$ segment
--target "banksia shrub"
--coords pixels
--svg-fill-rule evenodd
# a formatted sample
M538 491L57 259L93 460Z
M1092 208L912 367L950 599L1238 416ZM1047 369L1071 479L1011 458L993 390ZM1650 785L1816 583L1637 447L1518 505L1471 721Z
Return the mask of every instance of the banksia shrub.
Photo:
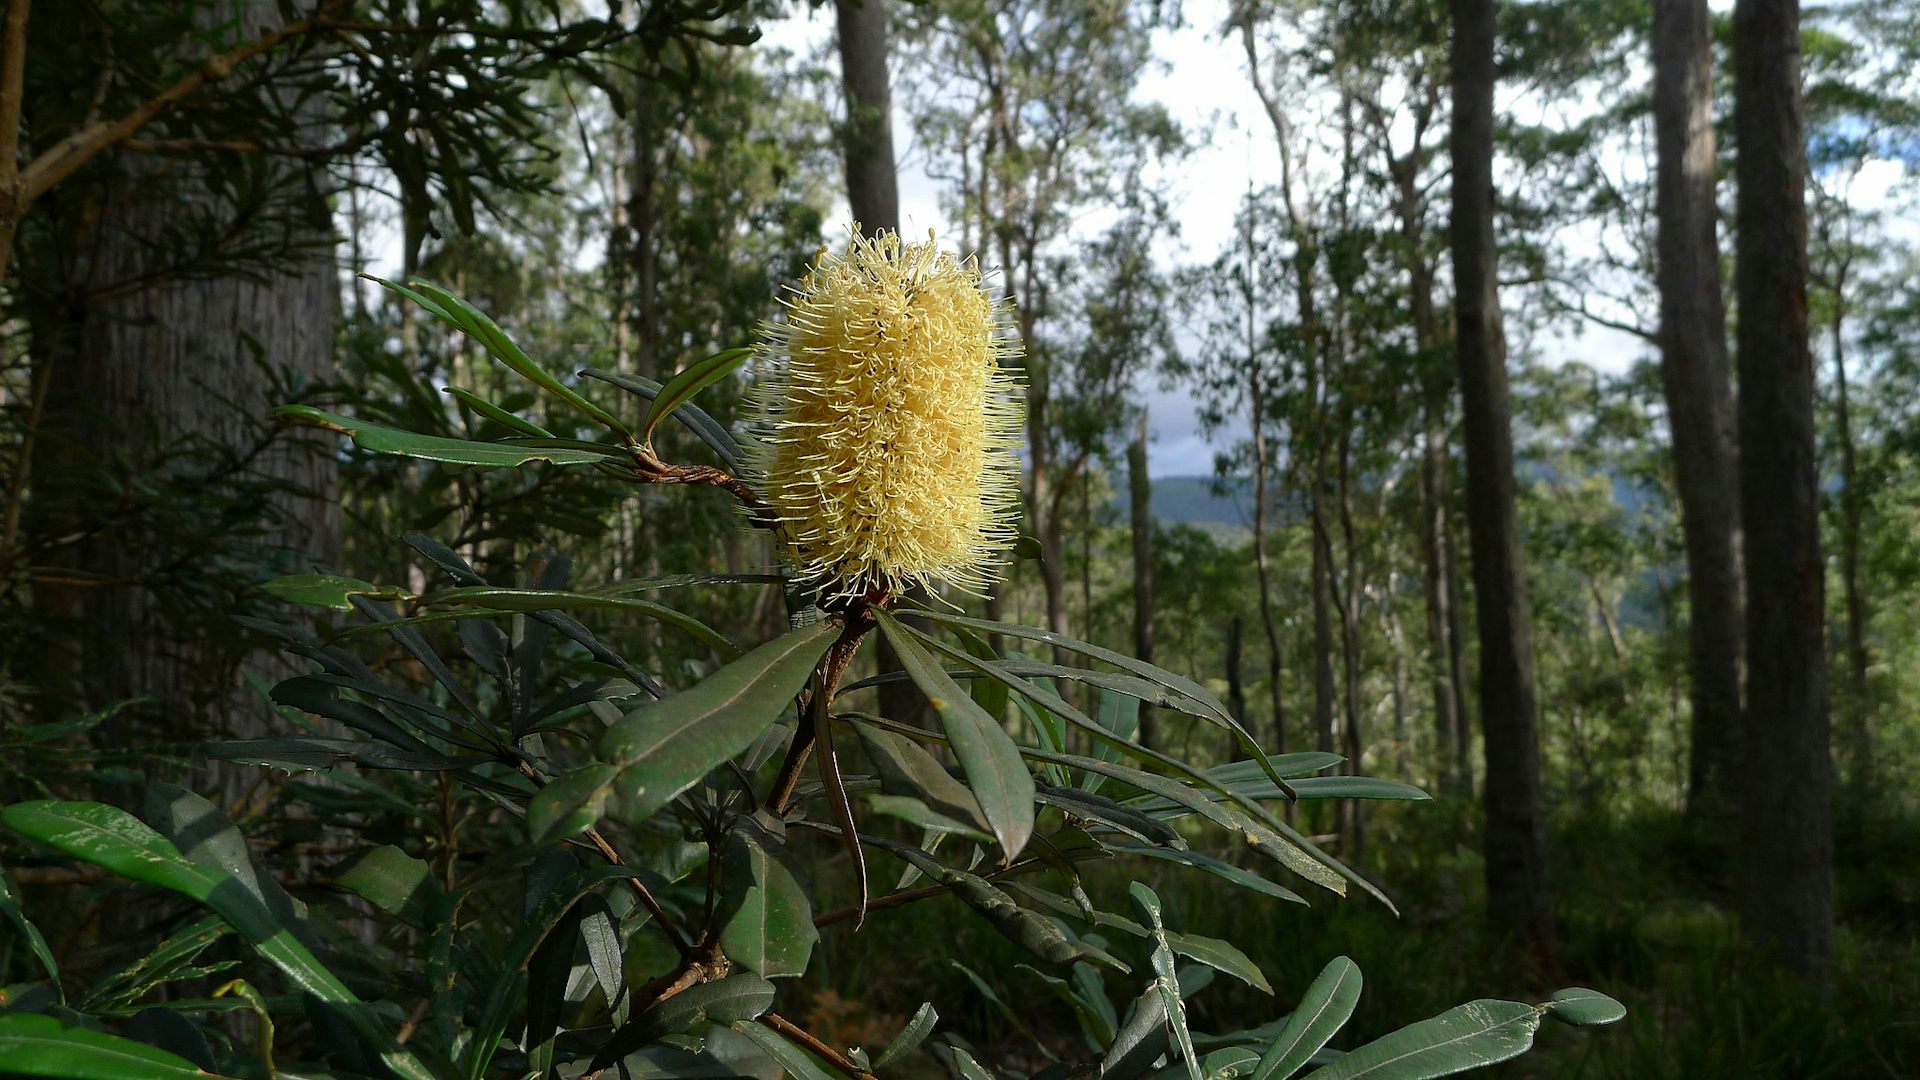
M912 245L886 231L870 239L855 235L844 255L825 251L786 301L785 319L763 325L758 345L765 369L753 396L752 479L781 525L796 578L830 597L843 598L943 583L979 593L992 577L1016 534L1020 408L1016 385L1000 362L1017 349L999 327L1003 307L985 291L977 263L939 250L932 238Z

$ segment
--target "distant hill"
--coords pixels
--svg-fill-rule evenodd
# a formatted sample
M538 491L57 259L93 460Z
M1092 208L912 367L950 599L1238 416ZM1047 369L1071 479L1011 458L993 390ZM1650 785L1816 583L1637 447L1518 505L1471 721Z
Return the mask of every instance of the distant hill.
M1221 481L1218 489L1212 475L1159 477L1152 481L1151 507L1156 521L1166 524L1184 524L1204 529L1222 543L1239 543L1245 540L1250 530L1252 502L1250 478L1239 477ZM1114 476L1111 511L1123 522L1130 513L1131 503L1125 475Z

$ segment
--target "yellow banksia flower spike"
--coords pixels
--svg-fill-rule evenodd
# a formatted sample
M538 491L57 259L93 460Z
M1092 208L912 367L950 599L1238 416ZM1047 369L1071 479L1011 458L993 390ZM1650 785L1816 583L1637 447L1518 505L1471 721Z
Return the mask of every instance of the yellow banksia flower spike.
M780 525L797 578L834 600L941 583L979 594L996 574L1016 535L1021 409L1018 386L1001 362L1019 350L1004 317L1008 308L985 290L977 261L940 251L933 239L908 245L892 232L854 237L844 255L824 250L785 303L785 319L763 325L757 342L763 369L750 398L750 475Z

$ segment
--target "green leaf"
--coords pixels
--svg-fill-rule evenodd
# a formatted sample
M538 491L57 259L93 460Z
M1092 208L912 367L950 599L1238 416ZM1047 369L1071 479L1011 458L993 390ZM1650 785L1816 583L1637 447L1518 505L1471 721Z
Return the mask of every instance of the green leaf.
M555 438L553 433L502 408L462 388L447 385L443 390L475 412L525 436L547 439Z
M1102 688L1099 692L1095 721L1114 735L1115 739L1125 742L1133 742L1139 726L1139 711L1141 703L1140 699ZM1122 759L1123 752L1110 743L1100 742L1092 748L1093 756L1106 760L1117 761ZM1089 793L1096 792L1106 779L1098 774L1083 775L1080 787Z
M1276 859L1294 871L1342 896L1351 881L1393 910L1392 902L1368 879L1332 858L1263 806L1215 782L1186 763L1146 747L1121 740L1043 686L1017 678L1000 665L980 660L934 639L922 637L932 647L996 679L1092 736L1095 740L1121 749L1130 756L1153 762L1191 783L1219 790L1239 808L1219 807L1206 797L1192 801L1196 810L1224 827L1242 834L1254 848ZM1154 776L1152 783L1139 783L1140 770L1113 771L1122 767L1110 762L1022 749L1023 754L1038 761L1084 769L1126 781L1177 801L1186 799L1186 788ZM1272 764L1262 757L1259 766L1270 771Z
M1349 798L1379 800L1424 801L1432 797L1424 790L1398 781L1362 776L1325 776L1291 780L1289 785L1299 800ZM1129 799L1124 805L1164 821L1176 819L1194 811L1162 798ZM1232 792L1244 800L1271 800L1285 797L1270 781L1260 778L1231 784ZM1222 801L1227 796L1209 795L1216 801Z
M1084 770L1098 772L1189 808L1226 830L1240 835L1257 850L1311 881L1339 894L1345 893L1345 878L1337 871L1344 869L1309 845L1282 835L1267 823L1256 819L1237 806L1214 800L1207 791L1187 786L1175 780L1114 763L1064 754L1035 756Z
M595 762L542 787L527 804L526 821L531 846L542 846L578 835L598 822L617 771L611 766Z
M467 586L431 593L419 598L423 603L468 606L508 612L533 612L587 609L610 610L634 613L671 625L711 648L727 659L737 658L742 653L737 645L699 619L670 607L643 599L580 592L488 586Z
M893 645L903 667L927 697L939 717L950 744L988 822L1001 845L1006 860L1011 861L1025 846L1033 830L1035 785L1018 748L999 723L950 678L920 644L920 636L883 610L874 610L879 626Z
M1164 998L1157 984L1148 988L1137 998L1100 1063L1098 1075L1103 1080L1134 1080L1147 1074L1164 1051L1167 1041L1167 1030Z
M22 1013L0 1014L0 1061L8 1074L76 1080L205 1080L213 1076L174 1054L125 1038L66 1023L46 1015Z
M485 468L516 467L540 460L558 465L589 464L623 456L617 449L593 450L509 442L481 442L414 433L332 413L302 405L284 405L273 410L276 417L346 434L361 448L373 452Z
M1364 984L1360 970L1349 958L1342 956L1328 963L1310 985L1282 1028L1261 1056L1252 1080L1286 1080L1310 1061L1351 1017Z
M349 762L368 768L416 771L457 771L487 760L479 757L452 757L433 751L408 751L355 738L312 736L285 736L271 738L206 744L205 751L210 757L290 771L322 771Z
M720 943L727 958L766 978L803 975L819 935L813 922L812 907L802 887L783 863L771 855L759 839L744 830L736 830L728 840L723 866L727 890L720 905Z
M986 635L1001 634L1040 642L1102 661L1155 684L1204 707L1209 718L1224 726L1238 728L1238 723L1213 694L1192 680L1121 653L1037 628L1017 624L996 622L939 612L915 609L910 614L944 624L964 627ZM1155 700L1150 703L1179 707L1171 702Z
M884 1068L915 1050L932 1031L938 1016L931 1003L922 1004L908 1023L886 1046L874 1060L874 1069Z
M1455 1074L1514 1058L1530 1048L1540 1023L1542 1009L1519 1002L1485 999L1462 1005L1377 1039L1308 1074L1308 1080L1425 1080Z
M616 783L623 818L632 824L651 816L718 766L753 743L799 693L841 629L838 622L829 620L790 632L756 648L690 688L659 701L647 703L611 726L599 741L600 756L620 770Z
M522 995L522 976L538 950L558 927L565 926L565 917L589 892L608 882L637 876L635 871L623 866L597 866L576 872L546 892L520 922L489 982L490 988L469 1048L464 1071L469 1080L483 1077Z
M166 839L122 810L102 804L37 801L11 805L0 811L0 820L18 832L135 881L179 892L211 908L252 944L260 954L281 969L296 988L334 1007L361 1036L377 1047L388 1066L408 1080L432 1080L431 1073L393 1039L368 1008L307 950L256 896L223 870L188 862Z
M1021 906L1007 893L979 876L946 866L924 852L904 845L875 841L944 885L965 903L988 920L1002 934L1040 958L1054 964L1067 965L1081 960L1124 973L1129 970L1126 964L1097 947L1070 937L1051 920Z
M918 797L871 793L866 796L867 806L876 813L897 818L931 833L960 835L983 843L992 843L994 838L980 829L934 810Z
M285 602L307 606L325 607L341 611L354 610L349 597L360 596L375 600L406 601L416 599L415 595L399 587L378 585L355 578L328 574L302 574L285 576L267 582L261 587L267 592Z
M745 1036L758 1046L795 1080L838 1080L837 1074L821 1064L808 1052L797 1046L775 1031L753 1020L742 1020L731 1025L732 1029Z
M35 956L47 973L60 1002L64 1004L67 999L60 983L57 961L47 942L35 924L27 918L14 891L10 880L4 872L0 869L0 911L22 936Z
M770 982L754 974L737 974L714 982L699 984L661 1002L619 1027L596 1053L588 1069L589 1073L606 1068L637 1050L668 1035L687 1031L703 1023L729 1024L758 1017L771 1008L776 990Z
M727 350L693 362L667 380L654 398L642 422L638 438L644 443L650 443L652 433L660 421L702 390L726 377L754 354L754 348L744 347Z
M1177 863L1207 872L1239 886L1270 897L1304 905L1308 903L1302 896L1266 878L1237 866L1198 852L1166 848L1113 844L1108 847L1117 854L1148 857Z
M1164 936L1173 951L1237 979L1270 995L1274 989L1259 968L1241 949L1226 941L1210 937L1165 931Z
M743 452L736 439L706 412L689 401L674 410L673 416L706 444L729 471L736 471ZM638 376L626 376L595 369L583 369L580 374L614 385L649 402L654 400L662 389L661 385L653 380Z
M1181 849L1187 848L1186 842L1175 829L1161 821L1124 806L1098 794L1074 788L1042 786L1037 789L1037 800L1045 805L1051 805L1074 817L1101 824L1145 843Z
M1227 1080L1250 1075L1256 1066L1259 1056L1246 1047L1226 1047L1207 1054L1202 1060L1201 1069L1204 1080Z
M920 745L905 737L871 724L855 721L852 726L880 776L883 790L891 794L919 798L943 816L986 828L987 823L973 792L949 773L945 767Z
M1610 1024L1625 1018L1626 1008L1620 1002L1605 994L1583 987L1574 987L1556 991L1545 1005L1549 1016L1561 1022L1574 1026L1597 1026Z
M423 929L439 921L447 896L428 863L409 855L394 845L381 845L364 851L334 879L336 883L417 929Z
M1168 1030L1185 1063L1190 1080L1200 1080L1199 1061L1187 1023L1178 977L1176 973L1172 949L1164 928L1160 902L1156 894L1145 884L1137 881L1129 885L1129 895L1148 927L1156 945L1151 955L1151 961L1155 974L1153 988L1160 996Z
M617 418L603 408L589 401L538 365L487 315L463 299L432 283L417 278L411 283L418 292L436 302L443 311L461 320L455 323L476 339L498 360L520 375L558 397L577 410L625 439L631 439L631 435Z

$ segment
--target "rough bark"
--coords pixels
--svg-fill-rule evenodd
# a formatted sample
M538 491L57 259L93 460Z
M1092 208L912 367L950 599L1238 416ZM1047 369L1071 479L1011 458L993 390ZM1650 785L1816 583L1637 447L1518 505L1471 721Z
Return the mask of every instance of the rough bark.
M1833 957L1831 784L1824 633L1824 576L1818 518L1820 496L1815 456L1814 374L1808 336L1804 134L1800 81L1799 9L1796 0L1739 0L1734 15L1737 270L1740 473L1746 558L1748 703L1742 791L1743 851L1740 903L1742 935L1753 945L1773 952L1793 968L1816 979L1830 974Z
M1734 756L1740 743L1742 621L1734 421L1717 237L1715 138L1712 123L1711 21L1705 0L1655 0L1653 20L1654 109L1657 151L1658 272L1661 364L1688 567L1691 745L1688 804L1691 811L1731 809Z
M1148 470L1148 418L1144 410L1139 418L1135 436L1128 448L1128 469L1133 572L1133 654L1141 660L1152 662L1155 650L1155 582L1153 562L1153 521L1151 507L1151 482ZM1146 746L1156 745L1155 719L1151 705L1142 704L1140 711L1140 740Z
M143 737L203 738L214 731L244 737L271 734L278 718L239 678L244 667L271 683L289 670L270 654L241 655L215 626L182 624L209 572L203 558L262 578L331 564L338 554L334 456L307 440L276 436L268 416L291 386L331 379L338 280L324 200L290 191L277 209L285 220L262 224L236 219L211 182L191 171L143 159L115 159L100 175L96 215L86 218L73 249L84 253L62 323L52 334L49 428L59 439L98 457L63 454L65 469L146 472L170 454L213 499L224 484L245 484L260 500L227 534L207 537L217 550L167 551L112 528L86 536L52 557L80 578L98 578L105 584L39 596L39 603L74 619L73 659L90 707L141 697L148 703L102 728L104 739ZM169 268L173 253L154 239L201 215L236 229L285 228L278 236L245 238L285 244L269 273L181 275ZM210 766L210 786L229 796L258 770ZM260 0L243 11L243 31L253 34L280 21L275 5ZM51 469L46 496L58 504L65 485ZM209 512L209 506L161 507L170 516ZM82 519L99 506L54 509Z
M1456 294L1456 349L1463 408L1469 536L1480 645L1481 704L1485 754L1485 871L1490 917L1498 928L1523 935L1539 953L1551 955L1553 936L1546 869L1528 584L1514 506L1515 478L1504 332L1497 287L1493 166L1495 0L1449 0L1452 23L1452 252Z

